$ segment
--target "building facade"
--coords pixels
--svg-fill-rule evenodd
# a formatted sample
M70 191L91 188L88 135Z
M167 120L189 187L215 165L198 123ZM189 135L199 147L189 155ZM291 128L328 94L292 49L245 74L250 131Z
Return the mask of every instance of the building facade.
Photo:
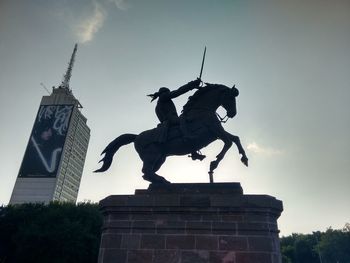
M69 82L77 48L76 44L68 68L61 85L57 88L53 87L52 92L49 96L43 96L40 105L23 159L15 184L10 201L11 204L41 202L46 203L54 201L76 202L81 179L90 136L90 130L86 123L88 121L81 112L82 107L80 103L74 96L69 86Z

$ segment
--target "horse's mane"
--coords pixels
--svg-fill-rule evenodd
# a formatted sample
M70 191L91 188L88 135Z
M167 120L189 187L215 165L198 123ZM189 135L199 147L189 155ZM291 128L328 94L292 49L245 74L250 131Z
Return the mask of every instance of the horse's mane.
M221 89L225 89L229 88L225 86L220 84L212 84L206 83L206 86L199 88L193 95L189 97L187 102L183 107L182 113L186 113L187 112L193 107L200 97L208 92L213 90L216 89L216 90L218 89L223 90Z

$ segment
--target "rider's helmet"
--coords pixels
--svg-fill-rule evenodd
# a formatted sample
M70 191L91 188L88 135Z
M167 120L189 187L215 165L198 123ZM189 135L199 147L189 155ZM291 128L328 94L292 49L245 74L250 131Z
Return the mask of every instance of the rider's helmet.
M155 92L157 93L146 95L152 98L151 102L152 102L156 99L161 95L165 93L169 93L170 91L169 89L165 87L161 87L158 92Z
M170 90L169 89L165 87L161 87L158 92L158 96L164 93L170 92Z

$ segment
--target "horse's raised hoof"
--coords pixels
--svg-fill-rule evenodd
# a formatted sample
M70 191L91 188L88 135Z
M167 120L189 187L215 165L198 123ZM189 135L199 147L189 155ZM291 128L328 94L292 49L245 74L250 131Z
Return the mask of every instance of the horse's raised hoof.
M192 160L198 160L202 161L205 157L206 159L206 156L198 153L196 152L195 152L190 155L188 156L191 157Z
M244 165L248 167L248 158L246 156L242 156L241 161Z

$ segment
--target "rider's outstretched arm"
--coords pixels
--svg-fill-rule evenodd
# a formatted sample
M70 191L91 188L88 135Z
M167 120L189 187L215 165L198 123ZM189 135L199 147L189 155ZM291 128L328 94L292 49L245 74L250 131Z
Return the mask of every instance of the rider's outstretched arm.
M198 79L193 81L192 81L182 86L176 90L170 92L170 98L175 98L195 88L198 88L200 83L200 80Z

